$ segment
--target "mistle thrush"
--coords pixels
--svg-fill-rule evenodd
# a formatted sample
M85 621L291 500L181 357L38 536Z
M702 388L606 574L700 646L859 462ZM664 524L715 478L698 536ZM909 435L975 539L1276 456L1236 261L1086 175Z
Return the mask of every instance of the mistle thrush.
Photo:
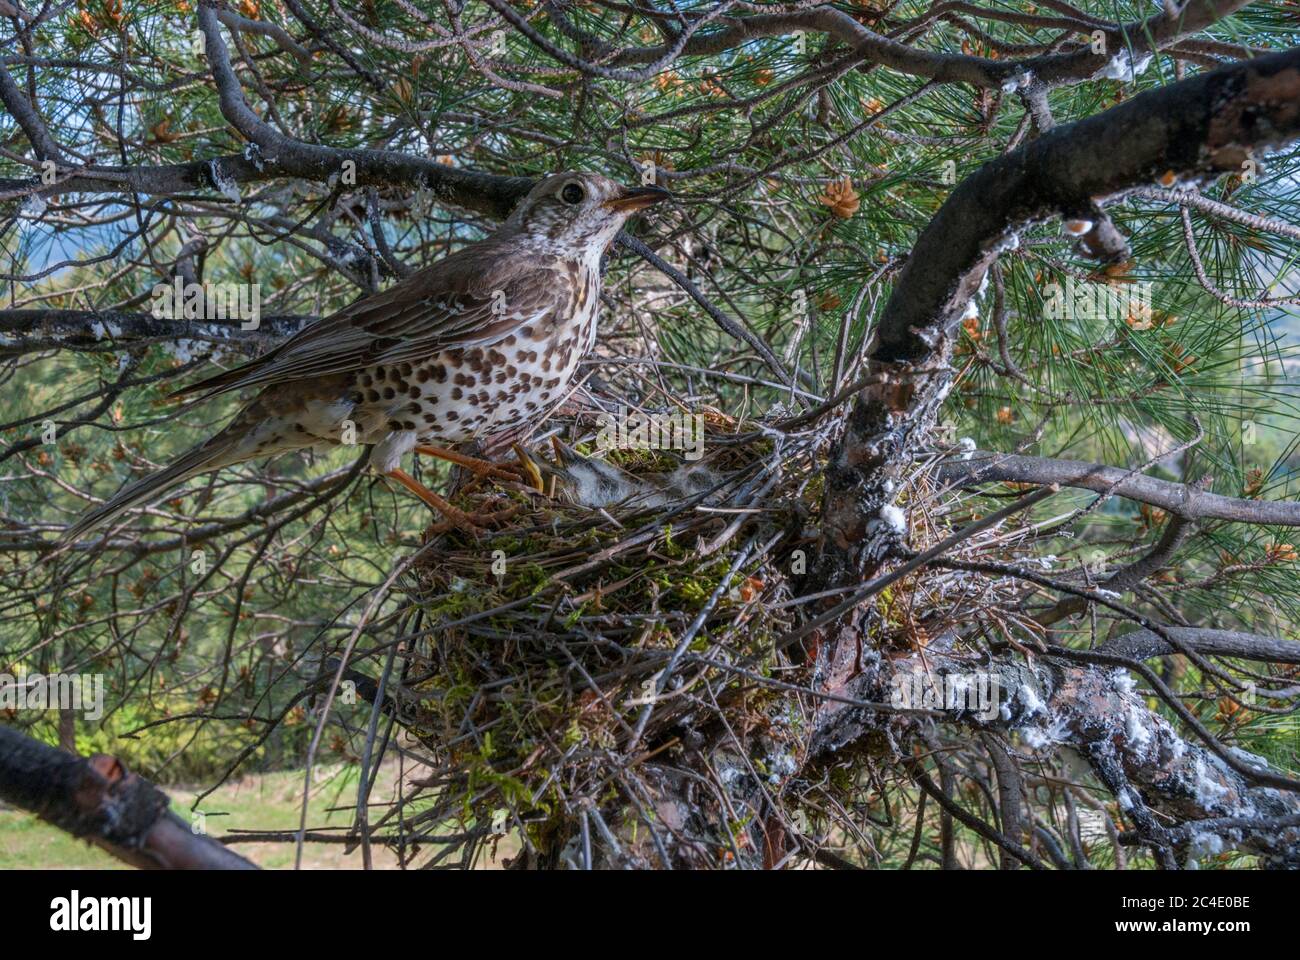
M397 479L439 510L447 505L398 467L407 452L445 453L427 444L456 444L539 422L565 397L580 360L594 344L601 286L600 258L630 215L669 196L658 187L624 187L591 173L567 172L548 177L535 186L495 233L309 326L259 358L177 391L206 398L254 386L262 390L225 428L157 472L126 485L113 498L80 518L63 536L70 541L191 477L234 464L299 449L351 442L373 446L369 462L379 472Z

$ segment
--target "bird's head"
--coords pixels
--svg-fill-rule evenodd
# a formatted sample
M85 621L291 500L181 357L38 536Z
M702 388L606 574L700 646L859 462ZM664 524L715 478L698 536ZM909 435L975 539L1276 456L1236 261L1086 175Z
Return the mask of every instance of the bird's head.
M543 178L519 203L507 221L507 228L528 238L541 248L571 254L576 251L598 255L604 251L628 218L635 213L670 197L669 191L653 186L625 187L595 173L569 171Z
M551 437L554 461L538 460L536 464L541 472L555 479L552 495L563 501L592 509L620 506L629 511L663 508L688 501L714 504L726 501L734 492L735 484L703 463L685 463L669 472L643 472L635 476L612 463L595 457L586 457L556 437Z
M612 463L595 458L585 457L556 437L551 437L555 457L554 462L541 461L537 464L543 473L555 478L555 496L566 502L594 509L599 509L630 501L646 494L650 489Z

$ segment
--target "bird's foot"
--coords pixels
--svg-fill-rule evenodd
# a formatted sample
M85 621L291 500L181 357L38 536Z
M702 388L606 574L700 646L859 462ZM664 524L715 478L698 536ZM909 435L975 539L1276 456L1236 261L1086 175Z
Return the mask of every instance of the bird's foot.
M491 478L508 480L516 482L528 482L527 474L512 465L495 463L428 444L419 444L414 447L415 453L438 458L465 468L478 478Z
M401 469L395 469L384 475L397 481L418 497L433 510L446 518L443 524L433 525L442 529L436 532L453 528L460 529L476 537L487 531L475 521L489 518L504 519L498 516L502 511L489 515L478 512L471 514L457 508Z
M456 464L470 471L476 479L493 478L521 483L543 493L544 487L541 472L523 449L516 443L512 446L518 460L517 464L495 462L426 444L419 444L413 449L416 453L434 457Z
M432 524L425 530L425 541L457 528L476 538L499 527L518 513L520 505L512 505L496 510L483 509L471 512L462 511L452 507L453 513L445 513L446 519Z

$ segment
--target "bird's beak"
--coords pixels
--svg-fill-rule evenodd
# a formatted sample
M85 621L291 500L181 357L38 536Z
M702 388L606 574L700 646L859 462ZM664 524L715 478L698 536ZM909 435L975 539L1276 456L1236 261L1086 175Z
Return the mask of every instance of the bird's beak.
M671 198L671 192L656 186L641 186L630 188L623 188L619 194L605 201L604 206L612 211L632 213Z
M551 436L551 441L554 458L554 468L549 464L544 464L543 469L550 468L549 472L559 474L565 469L582 458L577 450L560 440L558 436Z

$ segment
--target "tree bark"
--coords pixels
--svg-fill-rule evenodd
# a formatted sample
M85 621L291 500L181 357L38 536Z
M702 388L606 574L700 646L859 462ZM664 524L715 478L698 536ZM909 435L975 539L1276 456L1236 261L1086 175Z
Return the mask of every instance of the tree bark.
M872 347L867 375L827 466L819 560L807 592L862 583L908 551L894 498L926 444L952 382L952 333L998 255L1014 243L1016 230L1054 216L1090 219L1104 235L1096 248L1113 253L1121 243L1100 204L1172 173L1187 181L1239 171L1253 153L1300 136L1300 48L1229 66L1140 96L1086 120L1055 128L1031 143L989 163L958 187L919 238L885 309ZM1135 694L1124 671L1094 663L1072 662L1072 652L1059 649L1028 664L1006 650L978 668L996 676L1004 711L988 722L959 715L954 723L994 734L1022 732L1045 747L1074 749L1089 762L1135 827L1121 841L1149 845L1166 868L1193 855L1200 829L1259 854L1265 866L1300 867L1300 801L1296 793L1259 785L1205 746L1185 741ZM667 832L641 830L596 841L596 862L606 865L735 866L763 867L798 843L769 828L773 796L791 776L770 783L755 775L751 757L738 754L730 731L717 731L682 764L647 763L641 781L650 801L639 801ZM812 717L797 749L797 778L853 750L911 764L919 784L950 814L997 843L1011 860L1032 866L1044 865L1014 837L1007 837L953 807L911 759L911 745L936 732L925 717L883 710L898 673L923 667L918 657L886 656L870 644L871 611L863 606L813 632L804 643L814 695L790 693L789 710ZM925 648L925 668L941 674L974 669L969 655L956 655L951 635ZM1184 511L1248 511L1255 521L1261 505L1224 498L1183 498ZM1173 503L1171 485L1137 477L1120 488ZM1067 464L1051 471L1054 481L1091 487L1093 479ZM1234 757L1235 765L1273 783L1277 777L1260 758ZM605 809L602 821L635 822L623 802ZM1259 645L1235 643L1221 649L1259 651ZM1155 813L1187 826L1165 827ZM1116 479L1102 469L1097 484Z
M124 862L143 869L256 869L255 865L231 851L212 838L195 834L187 824L168 809L169 799L150 782L130 772L117 759L100 754L85 758L64 753L8 728L0 727L0 799L26 810L74 836L87 840Z

